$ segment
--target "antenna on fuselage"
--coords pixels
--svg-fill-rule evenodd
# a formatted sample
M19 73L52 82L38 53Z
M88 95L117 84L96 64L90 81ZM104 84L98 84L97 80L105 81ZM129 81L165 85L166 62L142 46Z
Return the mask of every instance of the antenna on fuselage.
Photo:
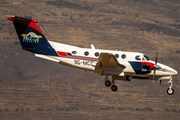
M95 49L94 45L92 43L91 45L91 49Z

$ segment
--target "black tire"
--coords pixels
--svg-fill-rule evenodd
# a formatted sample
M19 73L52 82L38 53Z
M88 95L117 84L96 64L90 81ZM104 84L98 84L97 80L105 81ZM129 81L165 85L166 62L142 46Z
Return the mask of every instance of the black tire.
M171 88L171 91L170 88L167 89L167 94L170 95L174 94L174 89Z
M108 80L107 81L106 79L105 84L108 88L111 84L112 83Z
M112 85L111 88L112 91L117 91L117 86L116 85Z

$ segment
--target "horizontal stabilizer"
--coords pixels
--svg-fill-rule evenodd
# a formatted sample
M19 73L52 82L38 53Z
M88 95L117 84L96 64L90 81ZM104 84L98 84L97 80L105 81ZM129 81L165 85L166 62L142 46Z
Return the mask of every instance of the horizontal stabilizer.
M35 54L35 56L43 59L49 60L55 62L60 62L60 61L54 58L52 57L54 56L50 56L39 54Z

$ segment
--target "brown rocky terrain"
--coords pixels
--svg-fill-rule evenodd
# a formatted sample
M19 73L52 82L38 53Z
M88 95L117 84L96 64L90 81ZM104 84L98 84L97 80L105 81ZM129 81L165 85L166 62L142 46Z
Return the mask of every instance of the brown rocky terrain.
M179 63L180 53L180 2L176 0L93 0L89 1L85 0L33 0L29 1L25 0L1 0L0 3L0 75L0 120L29 119L51 119L56 120L63 119L82 119L120 119L127 120L131 119L136 120L170 120L168 119L176 120L180 119L180 88L179 75L173 78L173 82L175 91L174 95L169 96L165 93L168 86L167 82L163 81L161 86L158 82L135 80L130 81L132 82L117 81L118 91L113 93L110 88L104 87L104 77L88 72L78 70L55 63L37 58L31 53L22 50L20 45L14 28L12 22L8 21L6 15L14 15L24 17L31 17L39 21L38 25L45 35L48 40L84 47L90 47L90 44L94 44L96 48L103 49L132 51L136 51L144 53L154 61L157 51L159 54L158 61L180 71Z

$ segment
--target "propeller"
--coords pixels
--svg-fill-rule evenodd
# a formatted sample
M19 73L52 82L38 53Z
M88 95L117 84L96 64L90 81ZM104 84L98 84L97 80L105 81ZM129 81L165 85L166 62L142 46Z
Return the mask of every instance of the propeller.
M155 79L156 70L161 69L161 67L157 65L158 52L157 51L155 62L154 67L153 71L154 69L153 78L153 83Z

